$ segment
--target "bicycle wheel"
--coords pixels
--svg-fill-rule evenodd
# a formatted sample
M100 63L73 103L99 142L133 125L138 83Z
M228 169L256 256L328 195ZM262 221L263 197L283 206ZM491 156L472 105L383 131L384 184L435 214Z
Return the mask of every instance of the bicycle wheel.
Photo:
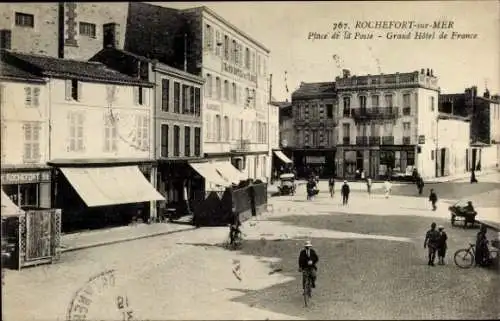
M454 260L455 264L461 268L469 268L473 266L475 260L474 256L470 251L469 249L461 249L457 251L456 251L454 255Z
M305 307L308 307L311 296L311 281L309 276L308 275L304 275L305 281L303 292L304 301Z

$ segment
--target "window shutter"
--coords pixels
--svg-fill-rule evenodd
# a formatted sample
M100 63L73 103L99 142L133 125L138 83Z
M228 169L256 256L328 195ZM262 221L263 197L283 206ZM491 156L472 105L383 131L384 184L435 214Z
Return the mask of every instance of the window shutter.
M32 158L31 147L32 137L31 132L31 128L30 124L27 123L23 125L24 133L24 159L27 160L31 160Z
M82 82L81 81L77 81L77 100L80 101L82 100L83 94L82 90L83 86Z
M149 99L148 92L148 88L145 88L141 87L143 100L143 105L145 106L149 106Z
M31 87L25 87L25 105L27 106L31 106L32 104L32 96Z
M35 125L33 128L33 147L32 152L34 160L37 160L37 162L40 158L40 134L41 128L39 125Z
M76 134L77 138L77 148L79 151L83 151L85 147L84 146L84 115L83 113L79 113L77 116L77 130Z
M39 106L39 102L40 88L36 87L33 90L33 104L36 108L37 107Z
M134 86L133 89L133 96L134 104L137 105L139 104L139 87Z
M65 80L65 98L66 100L70 100L72 99L71 92L72 88L72 84L71 80Z

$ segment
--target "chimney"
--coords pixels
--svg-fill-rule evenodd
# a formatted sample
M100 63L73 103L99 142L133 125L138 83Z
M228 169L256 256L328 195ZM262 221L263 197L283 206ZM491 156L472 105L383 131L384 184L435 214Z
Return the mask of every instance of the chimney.
M119 27L120 25L116 23L107 23L103 25L103 48L118 48L119 46Z
M350 75L350 70L348 69L344 69L342 70L343 76L343 78L347 78L350 77L351 73Z
M421 72L422 75L425 74L425 68L424 70L422 67Z
M486 88L484 93L483 96L485 98L490 98L490 94L488 89Z
M426 75L429 76L430 76L430 70L428 67L427 70Z
M11 30L5 29L1 30L0 31L0 49L5 49L10 50L11 48Z

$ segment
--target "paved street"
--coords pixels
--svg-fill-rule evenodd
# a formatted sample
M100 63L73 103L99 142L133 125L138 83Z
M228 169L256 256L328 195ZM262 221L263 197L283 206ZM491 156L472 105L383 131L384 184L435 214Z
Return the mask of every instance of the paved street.
M499 185L482 181L476 185L454 183L432 184L443 195L437 211L432 212L426 198L404 195L405 186L397 186L389 200L376 193L370 197L360 189L353 192L349 206L341 206L338 193L332 201L324 188L315 201L306 202L304 191L299 189L298 195L270 198L269 212L244 224L245 242L241 252L224 250L220 245L227 236L227 228L204 228L130 242L64 253L60 263L15 271L6 271L3 305L4 320L65 320L76 293L83 293L86 286L93 289L86 299L77 299L79 306L73 305L73 313L85 314L87 319L122 320L123 310L117 308L117 296L127 297L134 320L151 319L410 319L492 319L500 317L498 304L500 277L495 271L477 268L462 271L451 262L453 253L475 239L476 229L466 230L450 226L446 203L462 195L470 195L474 200L481 199L486 209L494 206L487 193L498 195ZM311 239L320 256L318 286L313 293L312 306L304 309L300 288L300 275L297 270L297 256L305 239ZM432 221L445 226L449 237L448 265L431 267L426 265L426 253L422 246L425 232ZM93 276L113 269L114 283L107 279L108 287L100 279L89 281ZM241 265L241 281L234 276L232 271L235 259ZM478 205L480 216L483 208Z

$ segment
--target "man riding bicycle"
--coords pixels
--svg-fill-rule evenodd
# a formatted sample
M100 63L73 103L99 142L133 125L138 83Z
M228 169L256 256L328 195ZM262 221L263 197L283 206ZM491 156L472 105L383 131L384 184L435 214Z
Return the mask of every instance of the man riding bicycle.
M241 232L240 228L241 224L238 213L236 212L236 208L233 206L232 210L233 214L233 221L231 225L230 223L230 245L235 245L236 241L238 237L241 237Z
M305 287L306 278L307 272L311 278L312 288L315 288L316 275L317 269L316 265L319 259L314 249L312 249L312 245L310 241L307 241L304 246L299 255L298 263L299 265L299 271L303 272L303 287Z

